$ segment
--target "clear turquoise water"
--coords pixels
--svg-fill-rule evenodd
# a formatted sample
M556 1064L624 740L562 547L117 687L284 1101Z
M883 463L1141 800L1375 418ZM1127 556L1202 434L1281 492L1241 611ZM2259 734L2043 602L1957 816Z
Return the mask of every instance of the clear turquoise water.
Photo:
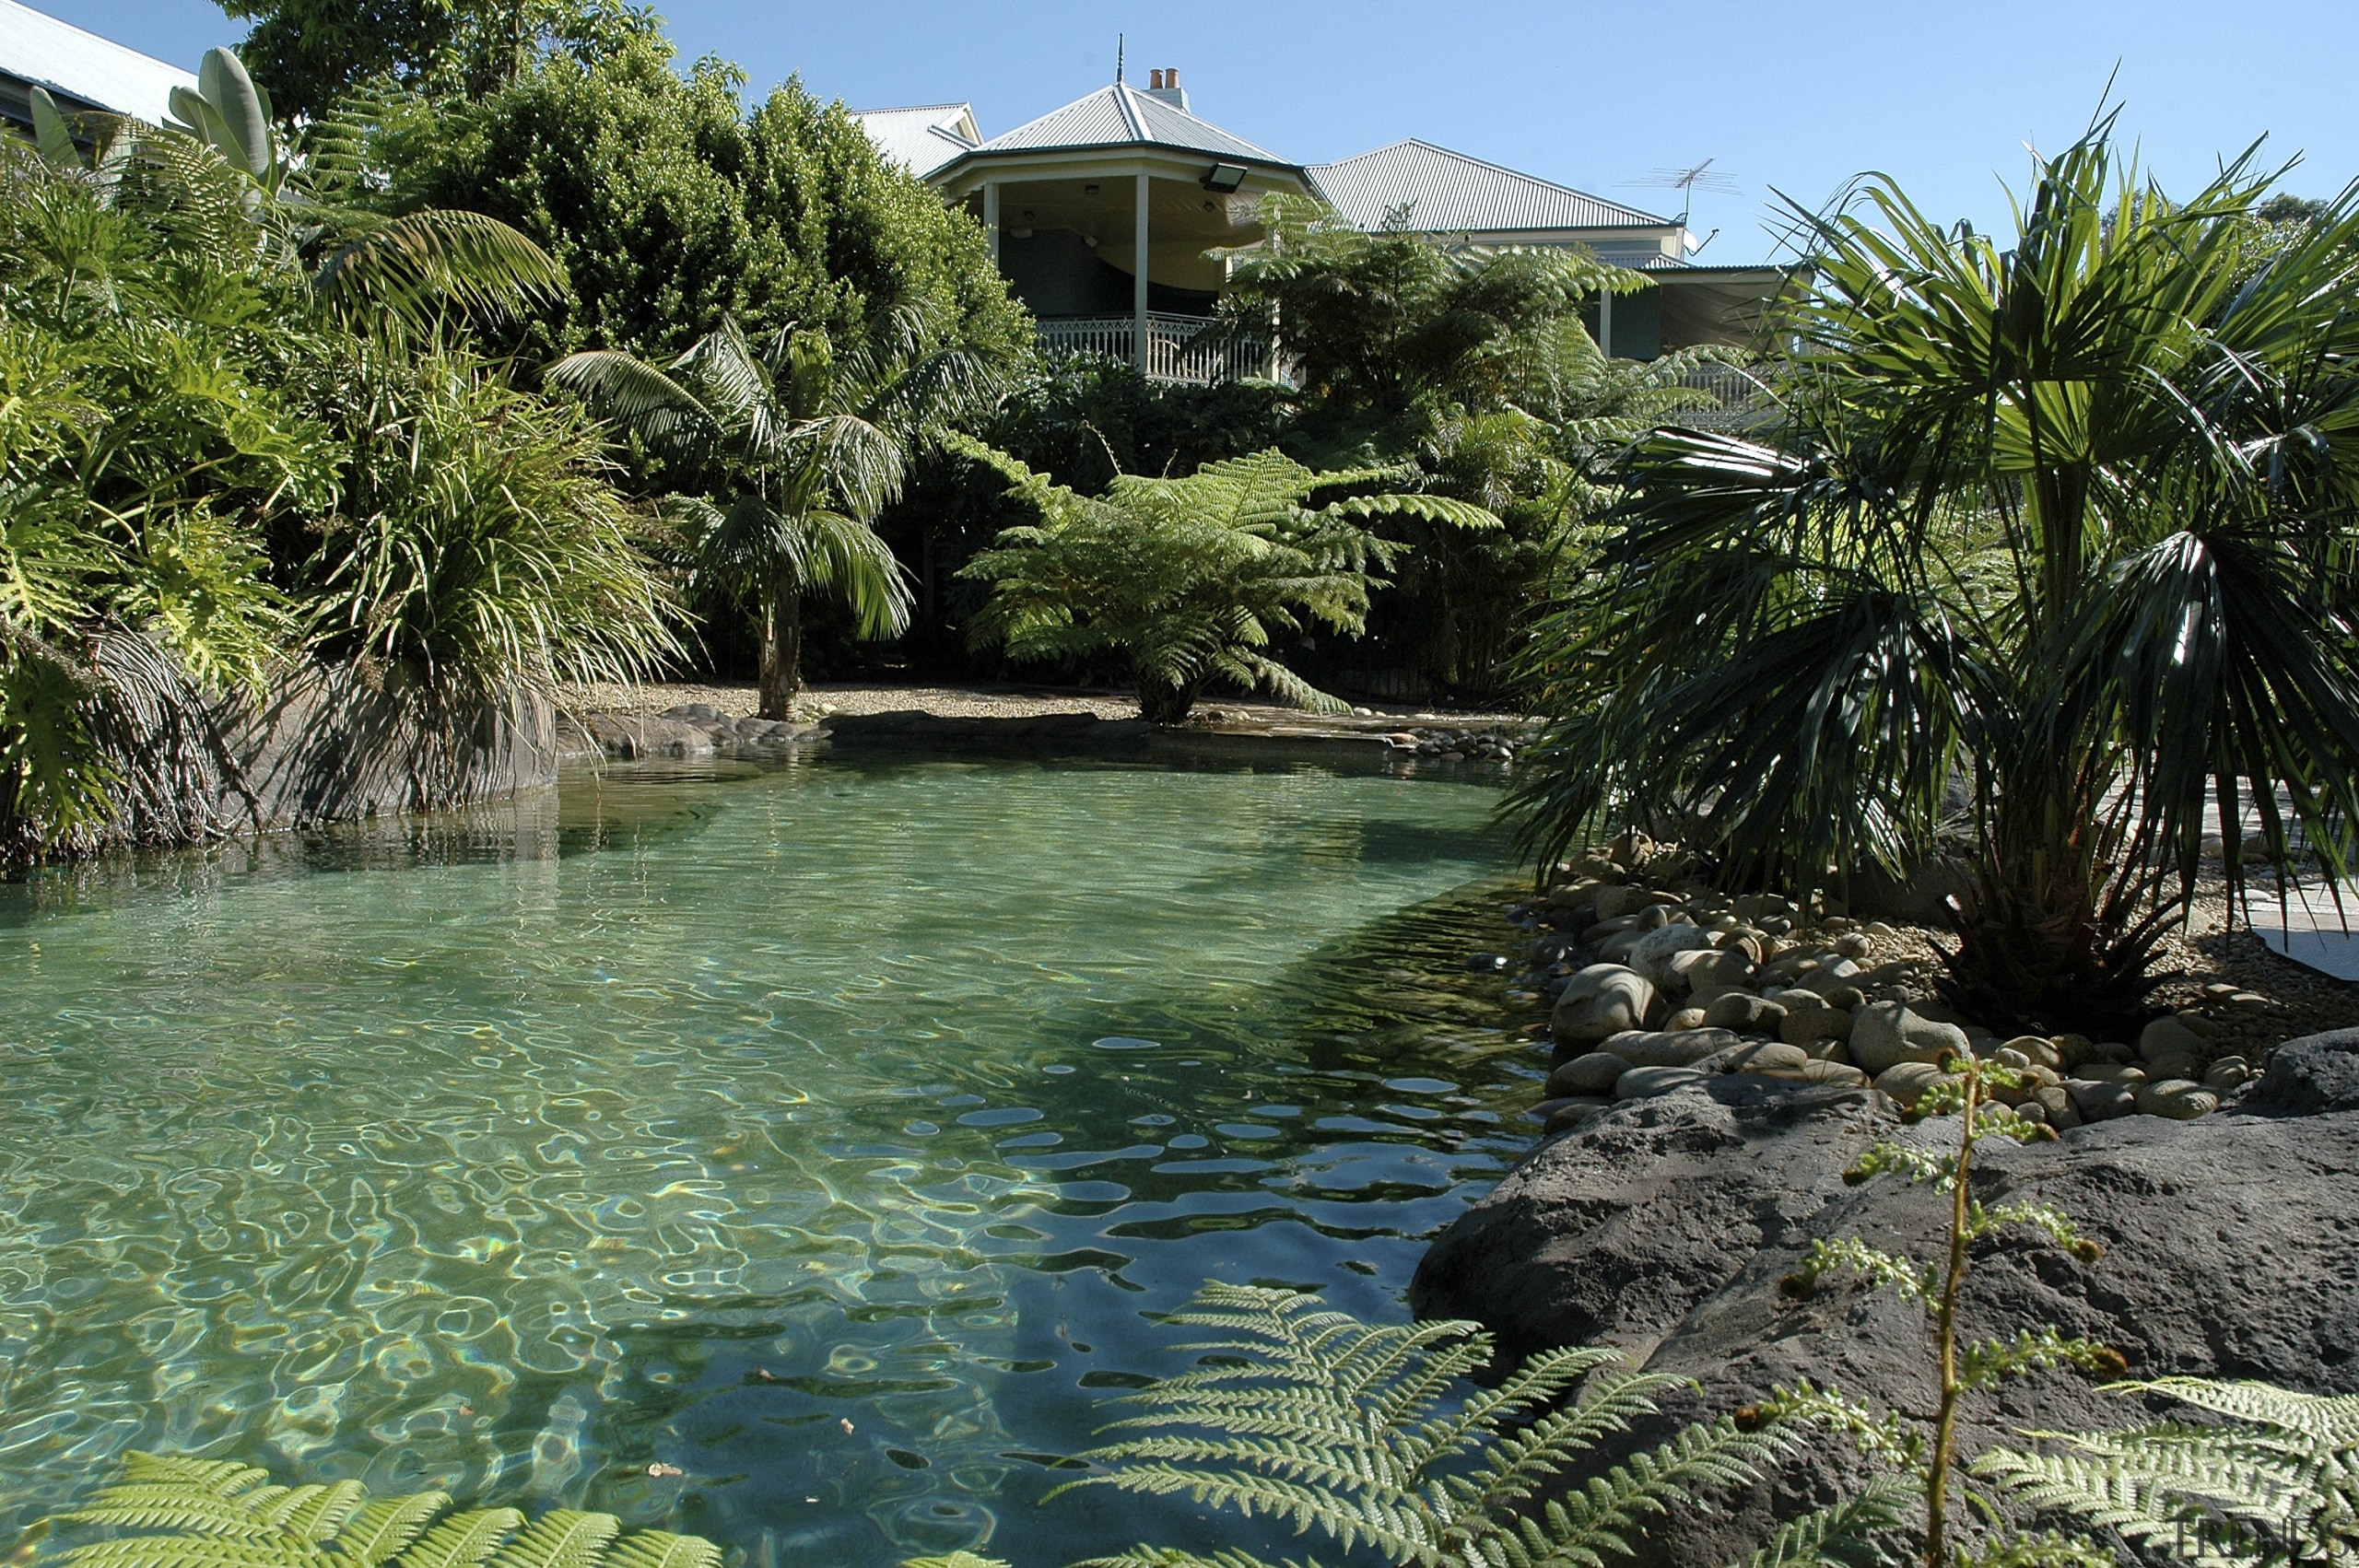
M0 1535L79 1492L126 1446L196 1451L476 1498L583 1504L724 1539L756 1562L877 1563L962 1546L1057 1563L1190 1523L1080 1495L1038 1504L1116 1393L1172 1363L1152 1318L1210 1277L1312 1284L1356 1311L1391 1316L1423 1242L1530 1140L1513 1118L1543 1061L1504 1033L1460 960L1499 932L1491 898L1453 893L1506 869L1485 784L1361 774L837 758L753 775L617 770L522 809L48 876L0 894Z

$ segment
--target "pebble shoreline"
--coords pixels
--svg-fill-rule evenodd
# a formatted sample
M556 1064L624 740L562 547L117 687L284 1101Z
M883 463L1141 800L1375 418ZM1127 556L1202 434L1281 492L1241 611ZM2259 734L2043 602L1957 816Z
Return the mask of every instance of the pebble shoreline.
M1739 1074L1764 1086L1874 1086L1907 1109L1942 1078L1942 1059L1970 1055L2009 1064L2027 1084L1999 1093L2022 1117L2062 1129L2138 1113L2185 1120L2211 1113L2258 1076L2260 1054L2241 1042L2265 1016L2283 1011L2265 996L2224 980L2204 986L2192 1003L2145 1023L2134 1040L2094 1040L2079 1035L2002 1036L1934 1000L1935 964L1920 934L1877 920L1854 921L1837 905L1802 906L1775 894L1727 895L1696 881L1693 856L1627 833L1604 850L1553 868L1545 895L1508 907L1508 919L1537 933L1513 990L1550 1000L1551 1069L1543 1100L1531 1110L1547 1136L1580 1127L1614 1104L1701 1085L1716 1075ZM1476 961L1513 968L1502 956Z

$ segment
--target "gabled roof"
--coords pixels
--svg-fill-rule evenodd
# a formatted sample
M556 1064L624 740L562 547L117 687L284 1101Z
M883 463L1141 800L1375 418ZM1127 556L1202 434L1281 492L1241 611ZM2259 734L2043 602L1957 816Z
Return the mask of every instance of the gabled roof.
M1675 222L1413 138L1333 163L1309 167L1307 172L1327 203L1355 226L1370 230L1382 227L1389 209L1409 203L1409 228L1424 232L1477 232L1618 228L1672 228Z
M12 76L97 108L159 123L168 114L170 92L176 86L195 89L198 78L189 73L11 0L0 0L0 76Z
M1297 166L1172 104L1121 82L1097 90L981 145L981 154L1142 146L1162 147L1292 168Z
M852 115L886 158L923 177L962 153L972 150L981 143L970 104L965 102L852 111Z

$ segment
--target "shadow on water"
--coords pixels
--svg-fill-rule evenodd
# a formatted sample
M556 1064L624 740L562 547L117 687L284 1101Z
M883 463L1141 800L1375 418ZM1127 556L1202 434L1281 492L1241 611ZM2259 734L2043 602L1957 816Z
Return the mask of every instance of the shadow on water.
M0 1531L71 1496L125 1446L162 1446L534 1504L564 1502L717 1536L757 1563L878 1563L963 1546L1045 1565L1160 1538L1211 1541L1194 1510L1078 1494L1038 1505L1118 1394L1173 1364L1155 1320L1210 1277L1308 1285L1365 1316L1393 1316L1422 1245L1530 1142L1517 1117L1543 1065L1468 954L1498 944L1507 862L1484 787L1346 770L835 755L771 771L715 765L609 769L502 808L185 856L131 857L0 890L0 1049L12 1063L0 1116Z

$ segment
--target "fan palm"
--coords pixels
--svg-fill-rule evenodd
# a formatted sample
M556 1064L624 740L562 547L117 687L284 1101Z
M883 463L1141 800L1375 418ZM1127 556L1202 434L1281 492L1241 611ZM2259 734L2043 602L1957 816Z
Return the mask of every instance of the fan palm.
M906 630L913 601L908 575L872 524L899 494L911 447L948 419L988 400L993 378L976 352L953 343L921 312L899 310L882 318L864 343L839 353L825 333L788 325L754 344L730 318L663 369L618 351L590 351L569 356L549 369L550 382L575 391L651 448L710 475L710 493L674 495L666 507L688 530L701 570L753 598L760 618L759 713L764 718L785 719L800 685L803 596L815 590L833 590L851 607L863 637L888 638Z
M1632 447L1614 475L1626 489L1596 568L1555 607L1527 666L1555 729L1515 788L1528 848L1550 855L1608 814L1671 821L1723 856L1731 877L1825 884L1870 863L1903 872L1935 848L1947 799L1964 802L1953 985L1992 1016L2060 1024L2117 1019L2146 994L2158 931L2190 902L2211 811L2232 837L2251 811L2281 868L2303 837L2340 873L2343 825L2359 808L2359 641L2353 638L2359 488L2359 313L2350 310L2359 196L2292 242L2266 235L2252 215L2271 177L2240 159L2189 201L2170 201L2114 159L2108 121L2037 169L2013 246L1934 223L1886 181L1866 182L1869 210L1801 216L1808 268L1771 321L1783 352L1761 369L1784 415L1749 439L1662 428Z

